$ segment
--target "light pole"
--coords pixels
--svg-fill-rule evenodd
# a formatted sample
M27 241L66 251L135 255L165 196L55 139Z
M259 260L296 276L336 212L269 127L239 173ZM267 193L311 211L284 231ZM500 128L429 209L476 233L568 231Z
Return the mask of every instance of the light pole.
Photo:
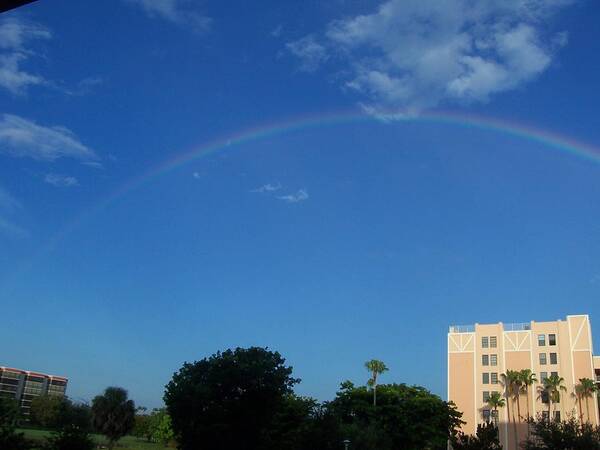
M345 450L348 450L349 448L349 444L350 446L351 441L347 439L346 438L343 442Z

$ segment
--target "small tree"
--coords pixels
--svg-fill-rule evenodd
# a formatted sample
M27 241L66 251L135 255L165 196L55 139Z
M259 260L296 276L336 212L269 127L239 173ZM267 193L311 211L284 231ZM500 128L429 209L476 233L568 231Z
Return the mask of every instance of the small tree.
M497 419L498 415L498 408L501 408L505 406L505 401L500 392L495 391L491 393L491 394L487 401L487 405L491 408L492 408L494 412L494 415Z
M167 446L169 442L173 440L175 436L173 431L171 419L165 409L161 409L156 412L156 416L154 420L153 439L156 442L160 443L164 446Z
M56 428L59 426L60 416L63 409L63 403L67 400L62 397L49 395L42 395L34 398L31 403L30 412L30 419L33 425L37 425L46 428Z
M475 436L466 435L462 432L459 432L457 436L451 439L452 446L453 450L502 450L502 446L500 444L498 430L495 424L488 422L487 423L478 425Z
M588 378L583 378L579 380L579 383L575 387L575 391L579 401L581 420L583 423L583 416L581 404L581 398L585 399L586 404L587 416L587 421L590 422L590 417L589 398L593 397L594 393L596 393L598 389L594 381Z
M376 398L377 380L378 376L389 370L383 361L373 359L365 363L365 367L372 375L371 379L368 381L368 385L373 389L373 405L376 406Z
M93 424L96 430L108 438L108 446L111 450L117 441L131 431L134 425L135 409L135 405L133 401L128 399L128 394L125 389L118 387L107 387L103 394L95 397L92 402L92 412Z

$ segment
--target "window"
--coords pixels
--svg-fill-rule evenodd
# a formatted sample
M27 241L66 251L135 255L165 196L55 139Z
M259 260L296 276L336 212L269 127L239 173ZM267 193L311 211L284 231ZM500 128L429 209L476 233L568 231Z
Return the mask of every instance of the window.
M491 338L490 336L490 341L489 341L491 349L492 348L496 348L497 346L497 338L496 336L492 336Z
M487 337L482 337L482 345L481 343L482 348L488 348L489 346L489 338Z
M482 376L482 383L485 384L489 384L490 380L489 373L483 373Z
M540 394L541 399L542 403L543 403L547 404L549 401L549 396L547 391L542 391ZM548 416L546 414L546 421Z
M497 355L490 355L490 365L493 366L497 366Z
M483 400L484 404L485 402L486 404L490 397L490 392L488 391L483 391Z
M538 334L538 346L545 346L546 344L545 340L545 336L544 334L540 334L539 336Z
M561 418L560 411L555 411L554 413L554 417L555 421L560 422Z
M551 346L556 346L556 335L554 334L549 334L548 338L550 347Z
M557 364L557 353L551 353L549 354L550 358L550 364Z
M546 355L545 353L540 353L539 356L539 364L541 365L545 365L547 364L547 360Z
M558 376L558 372L551 372L551 376Z
M542 417L543 421L548 421L548 411L542 411Z
M483 409L482 411L482 415L485 422L489 422L490 420L490 410L488 409Z
M496 410L492 410L491 413L492 419L495 425L498 425L498 411Z
M491 373L491 383L494 384L498 384L498 373Z
M485 366L489 366L489 355L482 355L482 365Z
M540 383L542 383L543 385L544 380L548 378L548 373L546 372L540 372Z

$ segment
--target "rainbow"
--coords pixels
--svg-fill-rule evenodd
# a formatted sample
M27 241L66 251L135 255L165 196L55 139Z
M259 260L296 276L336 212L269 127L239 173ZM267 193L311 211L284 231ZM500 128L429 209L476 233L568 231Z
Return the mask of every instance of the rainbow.
M119 199L155 179L178 169L192 162L222 151L226 151L246 143L299 130L317 127L373 121L378 119L361 111L355 111L321 113L295 117L282 121L242 129L226 136L200 145L167 160L136 177L129 180L90 208L85 210L74 218L43 247L43 253L50 251L69 233L80 226L83 222L106 208ZM600 163L600 148L576 140L571 138L531 126L500 119L454 112L443 112L438 111L411 116L389 122L391 126L397 126L407 122L419 122L448 125L482 130L499 133L539 143L551 149L589 161Z

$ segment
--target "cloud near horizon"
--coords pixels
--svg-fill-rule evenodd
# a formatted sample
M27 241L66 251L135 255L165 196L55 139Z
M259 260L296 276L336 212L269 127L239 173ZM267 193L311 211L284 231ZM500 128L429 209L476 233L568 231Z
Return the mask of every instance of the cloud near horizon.
M550 67L559 48L567 44L567 33L549 31L549 19L573 0L513 0L480 2L474 3L468 0L387 0L371 13L332 21L317 39L312 34L287 44L287 50L300 59L301 69L313 72L332 60L342 65L336 68L336 73L343 73L341 88L356 93L363 99L361 103L367 111L376 114L387 110L401 114L413 114L445 104L463 104L473 102L486 102L495 94L515 89L536 78Z
M42 126L34 122L12 114L2 114L0 121L0 152L14 157L29 157L36 160L52 161L64 157L78 159L85 162L97 162L98 158L93 150L81 142L73 132L63 126Z

